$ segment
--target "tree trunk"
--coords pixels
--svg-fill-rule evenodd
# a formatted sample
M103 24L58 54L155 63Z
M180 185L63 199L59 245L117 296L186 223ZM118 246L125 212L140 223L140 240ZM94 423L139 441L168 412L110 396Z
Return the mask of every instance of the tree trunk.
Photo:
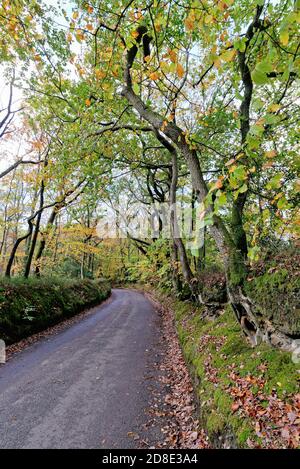
M178 249L176 243L172 239L170 244L171 258L171 266L172 272L171 270L172 278L172 282L173 288L177 293L181 293L182 289L182 284L179 273L178 268Z
M171 152L172 158L172 179L170 187L170 220L171 234L176 250L179 255L183 276L189 287L193 296L197 297L196 287L193 274L191 270L184 243L180 235L179 230L177 217L176 202L176 195L178 176L178 172L177 153L174 147Z
M53 226L57 215L59 210L59 206L58 205L53 208L53 209L48 220L46 227L45 232L42 236L36 256L35 260L36 262L35 272L36 276L40 277L40 273L41 267L40 263L46 246L46 233L48 233Z
M33 218L31 217L32 218L28 220L29 229L27 233L23 236L17 239L14 245L9 258L6 269L5 274L6 277L10 278L11 276L11 272L17 250L22 241L26 240L32 233L33 229Z
M33 258L39 232L44 202L44 193L45 187L44 182L43 180L41 184L40 195L40 199L39 212L37 216L36 223L32 238L31 244L28 255L27 261L25 266L24 277L28 278L30 274L31 266Z

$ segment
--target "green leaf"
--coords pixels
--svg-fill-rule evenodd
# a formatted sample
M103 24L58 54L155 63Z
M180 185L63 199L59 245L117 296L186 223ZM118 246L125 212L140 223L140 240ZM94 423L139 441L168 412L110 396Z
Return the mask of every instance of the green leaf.
M290 208L291 208L291 206L286 199L284 195L283 197L280 198L277 203L278 209L282 210L286 210Z
M262 85L267 83L268 82L268 78L265 72L263 72L259 70L255 69L252 73L251 75L253 82L257 84L258 85Z
M246 42L245 38L240 38L242 39L236 39L238 40L234 41L234 48L239 51L242 52L244 52L246 47L245 41Z
M254 246L248 249L248 257L251 261L255 261L259 260L259 256L260 248L258 246Z
M246 166L241 165L239 166L237 166L233 173L234 178L240 181L241 181L247 178L247 173L245 167Z
M281 187L281 180L283 176L283 173L279 173L274 176L273 176L269 182L266 186L267 189L277 189Z
M263 61L257 64L255 68L255 70L256 70L263 73L267 73L272 71L273 69L273 65L267 60L263 60Z
M248 187L246 183L244 183L239 189L238 193L239 191L239 193L243 193L247 191Z
M192 247L191 252L192 256L198 258L199 256L199 249L193 248Z
M247 139L248 147L251 149L256 149L258 148L260 144L260 140L257 136L250 134L248 134Z
M226 193L223 192L217 200L218 206L222 206L226 204L227 200L227 198Z
M139 94L140 88L140 86L136 83L134 83L133 86L133 90L135 94Z

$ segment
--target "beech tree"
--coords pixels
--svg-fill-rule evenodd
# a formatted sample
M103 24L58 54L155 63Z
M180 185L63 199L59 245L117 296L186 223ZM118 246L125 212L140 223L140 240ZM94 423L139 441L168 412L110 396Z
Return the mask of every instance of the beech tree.
M282 152L292 159L294 150L288 143L294 132L287 123L297 117L298 108L294 98L298 88L299 42L298 30L299 6L296 2L272 3L260 1L246 2L232 1L179 3L181 2L115 2L109 11L102 13L101 5L79 4L82 9L74 11L68 38L88 44L88 51L82 64L81 74L91 81L93 74L104 100L109 103L113 96L118 95L125 108L130 105L131 113L126 112L127 122L120 117L111 127L111 131L136 125L137 116L152 129L158 139L165 137L168 143L174 145L186 163L191 176L193 187L203 208L202 212L203 226L207 224L223 259L226 273L228 294L236 316L246 333L255 341L260 336L275 343L279 341L288 346L289 339L282 336L263 320L257 308L246 295L243 286L247 276L247 258L253 259L257 256L256 231L247 236L244 215L246 206L256 203L256 194L262 198L271 196L270 204L276 207L276 214L285 224L286 215L292 208L294 186L289 177L284 192L285 173L280 171ZM216 180L210 185L204 177L205 168L219 169ZM262 216L266 224L269 214L264 207L258 217Z
M19 60L26 108L23 112L31 129L38 123L39 128L53 143L46 168L42 169L46 191L39 189L39 203L25 219L32 223L30 235L21 231L14 241L28 239L26 276L33 270L40 276L41 258L45 250L47 233L53 229L59 213L84 227L80 256L75 256L81 267L81 276L92 261L86 249L99 241L95 235L89 238L104 204L113 199L113 192L122 188L120 194L149 205L155 200L174 206L181 188L181 200L189 196L192 208L198 203L197 229L206 233L204 244L213 240L225 271L228 297L241 328L254 344L261 339L286 348L290 347L292 339L277 330L262 314L259 307L248 296L245 288L252 263L260 259L261 249L268 244L271 232L274 239L295 239L297 232L297 169L299 106L299 64L300 57L299 24L300 19L299 2L290 0L282 2L231 0L155 1L150 3L143 0L115 0L105 6L100 2L73 1L65 11L57 5L56 13L62 19L60 27L44 4L20 2L16 12L4 1L5 21L15 24L13 38L6 45L5 60ZM202 301L199 273L203 259L196 261L183 236L178 235L178 217L175 209L171 209L170 221L173 238L168 245L168 259L157 263L169 262L174 287L180 290L182 281L187 284L194 299ZM128 234L130 241L143 260L159 241L161 226L152 240L138 239ZM85 215L77 219L68 202L74 196ZM17 161L5 175L12 174L21 162ZM124 245L119 248L124 268ZM126 181L117 188L116 180ZM44 192L48 202L42 201ZM28 14L33 9L36 15Z

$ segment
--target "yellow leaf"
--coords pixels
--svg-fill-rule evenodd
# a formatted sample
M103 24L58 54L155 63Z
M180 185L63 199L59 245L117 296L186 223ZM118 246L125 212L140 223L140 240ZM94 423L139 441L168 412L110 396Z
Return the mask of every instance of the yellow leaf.
M67 40L70 44L72 41L72 35L73 34L69 33L67 35Z
M221 1L220 3L219 1L217 6L220 11L223 11L227 8L227 4L226 3Z
M285 30L280 33L280 39L281 43L285 46L287 46L289 41L289 32L286 30Z
M264 165L263 163L262 169L267 169L273 166L273 161L270 161L266 162Z
M72 17L75 21L77 19L79 15L78 11L74 11Z
M218 69L220 68L221 64L221 60L220 59L216 59L214 62L214 66Z
M139 36L139 32L135 30L136 31L132 31L131 36L135 39Z
M270 151L265 152L265 156L268 158L272 158L276 156L277 154L278 153L274 150L270 150Z
M212 15L207 15L205 18L204 22L206 23L204 24L209 24L213 23L214 19Z
M285 193L281 192L279 193L275 196L273 200L275 201L284 196L284 194Z
M235 56L236 52L236 50L234 49L230 50L228 50L223 53L220 58L224 61L227 62L228 62L232 61Z
M159 64L161 69L164 73L167 73L169 70L169 66L167 62L163 61L162 60Z
M181 78L184 76L185 72L183 66L179 63L178 62L176 70L177 72L178 77Z
M273 103L275 104L271 104L268 108L268 111L273 112L274 112L278 111L281 107L281 105L279 104Z

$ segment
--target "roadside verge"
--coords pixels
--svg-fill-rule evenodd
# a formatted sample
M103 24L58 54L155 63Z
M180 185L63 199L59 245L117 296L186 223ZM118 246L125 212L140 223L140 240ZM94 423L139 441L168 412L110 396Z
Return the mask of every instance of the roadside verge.
M212 321L205 318L204 310L188 302L180 301L155 290L144 287L162 306L163 310L170 312L174 319L179 341L192 379L198 407L199 424L198 431L208 436L210 446L216 448L299 448L299 436L300 422L299 415L300 405L299 382L300 365L293 362L291 354L280 351L263 344L253 349L247 343L229 307L225 309L218 319Z

